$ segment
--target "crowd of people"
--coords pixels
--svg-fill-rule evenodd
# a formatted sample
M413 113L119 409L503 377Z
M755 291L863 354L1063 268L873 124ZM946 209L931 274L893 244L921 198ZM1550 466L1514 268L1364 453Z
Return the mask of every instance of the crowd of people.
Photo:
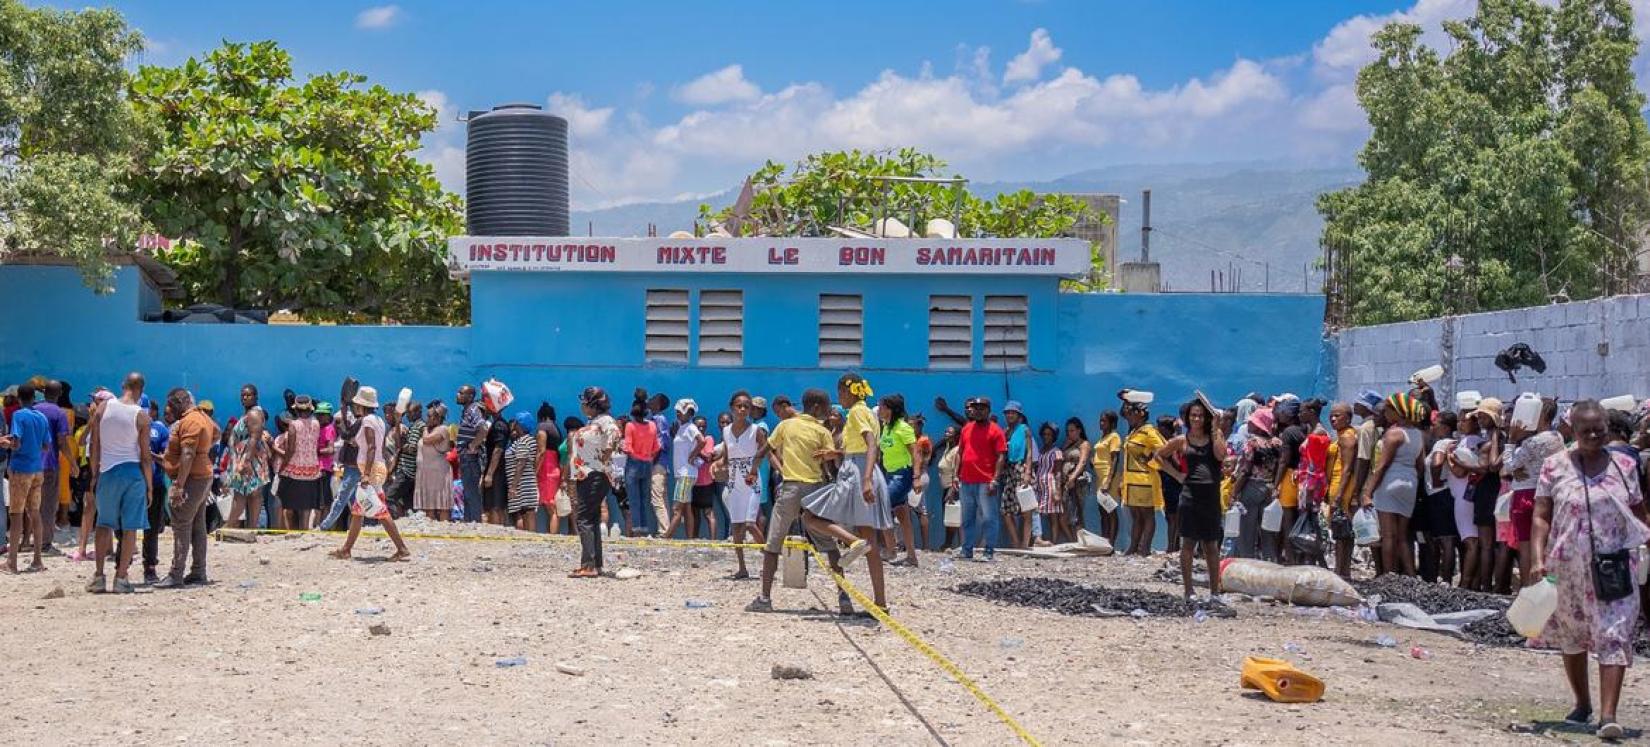
M959 414L941 397L932 406L947 421L936 441L899 393L877 396L864 376L844 374L831 392L809 388L796 400L734 392L714 418L695 401L635 390L628 410L614 413L609 393L595 386L581 392L579 416L559 420L553 406L511 410L512 396L497 382L459 387L452 401L379 400L378 390L346 379L335 403L288 390L273 413L251 383L241 388L239 411L220 423L214 405L179 387L151 399L142 374L132 372L115 391L101 387L77 404L66 382L37 379L6 389L0 431L0 466L7 475L6 569L15 573L24 547L38 571L62 527L79 526L78 543L60 554L95 564L88 590L130 592L129 567L140 556L144 583L163 588L205 583L208 527L348 531L334 557L349 558L363 524L381 525L396 546L391 561L409 557L394 520L415 512L435 521L474 521L579 536L583 551L573 578L601 576L603 537L709 538L764 545L755 610L772 609L771 587L787 535L808 535L838 571L865 558L876 604L887 607L884 565L917 566L921 550L953 550L956 558L992 561L999 546L1021 549L1073 540L1090 525L1120 553L1151 555L1161 513L1170 554L1178 554L1184 594L1192 597L1195 560L1204 560L1210 594L1219 594L1221 556L1327 566L1349 578L1359 545L1367 545L1372 569L1506 595L1553 573L1570 613L1552 634L1585 683L1585 652L1598 655L1607 672L1631 658L1631 633L1641 608L1637 595L1602 601L1588 580L1593 557L1641 548L1650 537L1645 504L1650 425L1645 406L1521 399L1520 416L1498 399L1464 391L1445 409L1424 381L1390 396L1367 390L1351 403L1252 393L1223 409L1200 396L1153 420L1149 392L1119 392L1120 406L1099 413L1093 438L1079 416L1033 424L1021 404L971 396ZM929 548L929 506L944 507L945 540ZM162 576L158 536L171 527L173 555ZM753 577L741 548L732 577Z
M1092 439L1081 417L1033 423L1020 403L968 397L960 414L938 397L933 410L948 420L936 441L899 393L877 396L864 376L846 373L834 387L766 398L737 390L711 421L697 402L639 390L616 416L608 392L593 386L580 393L580 415L559 420L553 406L511 410L513 396L497 382L459 387L452 401L380 400L378 390L347 378L335 403L288 390L273 413L250 383L240 390L239 411L220 423L214 406L180 387L152 399L140 372L75 403L69 383L36 378L5 390L0 432L0 469L7 475L3 555L13 574L26 547L34 571L50 553L94 564L88 591L131 593L130 565L139 558L144 582L160 589L206 583L209 527L348 531L334 557L347 560L365 523L381 526L396 546L391 561L410 557L395 520L415 512L435 521L478 521L540 532L577 534L583 550L573 578L601 576L603 537L708 538L763 545L760 593L747 609L772 610L772 585L787 536L807 535L839 573L864 558L877 605L888 608L885 566L917 566L921 550L953 550L956 559L992 561L999 546L1022 549L1077 539L1088 525L1122 554L1151 555L1161 513L1170 554L1178 554L1184 594L1192 597L1195 560L1204 560L1210 594L1219 594L1222 556L1324 565L1349 578L1361 544L1375 573L1396 573L1504 595L1548 577L1556 579L1561 603L1543 638L1561 651L1577 700L1575 719L1591 718L1585 663L1590 652L1602 666L1601 733L1610 725L1641 612L1640 596L1600 583L1601 565L1638 570L1650 532L1644 496L1650 488L1650 404L1521 398L1516 408L1470 391L1445 408L1424 380L1399 393L1364 392L1351 403L1252 393L1223 409L1200 395L1154 421L1149 392L1119 392L1120 407L1100 412ZM929 506L944 507L945 540L929 548ZM172 528L173 554L162 576L158 535ZM54 550L59 528L77 528L76 547ZM732 578L753 577L740 548Z

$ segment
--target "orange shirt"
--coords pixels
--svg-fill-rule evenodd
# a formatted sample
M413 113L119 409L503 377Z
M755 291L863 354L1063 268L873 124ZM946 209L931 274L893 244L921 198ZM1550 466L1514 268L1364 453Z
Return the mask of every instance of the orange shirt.
M194 447L195 457L188 478L210 478L212 474L211 449L218 439L219 427L199 409L192 409L173 426L164 459L166 473L175 479L181 463L183 446L188 445Z

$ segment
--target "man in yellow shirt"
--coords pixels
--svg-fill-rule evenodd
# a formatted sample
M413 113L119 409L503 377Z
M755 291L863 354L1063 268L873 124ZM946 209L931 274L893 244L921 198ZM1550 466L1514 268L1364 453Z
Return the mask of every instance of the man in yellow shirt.
M836 450L834 438L821 422L831 408L828 393L818 389L808 389L802 396L803 412L781 422L768 437L771 468L779 472L783 479L774 494L772 512L768 525L761 577L762 593L745 608L748 612L772 612L771 589L787 535L802 514L802 498L825 485L826 480L824 467L825 457ZM835 542L815 542L830 549L830 559L834 566L837 554ZM839 606L845 601L845 593L839 596ZM852 613L849 605L843 614Z

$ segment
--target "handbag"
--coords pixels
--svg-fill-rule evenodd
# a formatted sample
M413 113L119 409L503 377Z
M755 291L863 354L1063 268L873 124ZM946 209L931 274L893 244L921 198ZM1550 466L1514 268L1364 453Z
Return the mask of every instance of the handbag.
M1627 548L1600 554L1596 548L1590 496L1586 477L1577 458L1571 457L1582 485L1588 524L1592 576L1598 601L1611 602L1632 596L1636 591L1631 571L1630 552ZM1624 484L1629 484L1612 457L1610 465L1615 466Z
M1343 508L1338 505L1331 509L1330 524L1330 533L1333 540L1340 541L1349 541L1354 539L1355 535L1351 517Z

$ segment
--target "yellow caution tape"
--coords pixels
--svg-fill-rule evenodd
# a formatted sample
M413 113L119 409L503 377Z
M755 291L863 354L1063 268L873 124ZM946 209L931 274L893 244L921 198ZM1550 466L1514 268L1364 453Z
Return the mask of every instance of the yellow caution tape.
M816 563L830 575L836 585L869 612L872 616L947 673L1026 744L1039 747L1041 743L958 666L910 629L901 624L844 577L832 570L824 554L806 540L788 537L785 546L804 550L814 556ZM672 549L694 548L713 549L742 549L765 550L765 545L719 541L669 540L645 538L604 539L603 545ZM578 536L545 534L488 536L417 533L402 533L402 539L429 540L528 542L575 542ZM285 535L308 534L337 536L344 533L315 530L287 530L266 529L255 532L267 535ZM387 532L361 532L361 538L388 538Z
M1025 743L1036 747L1041 743L955 664L915 633L901 624L845 578L834 571L820 557L820 553L809 545L808 550L833 579L835 583L888 628L896 633L915 649L925 655L972 695Z

